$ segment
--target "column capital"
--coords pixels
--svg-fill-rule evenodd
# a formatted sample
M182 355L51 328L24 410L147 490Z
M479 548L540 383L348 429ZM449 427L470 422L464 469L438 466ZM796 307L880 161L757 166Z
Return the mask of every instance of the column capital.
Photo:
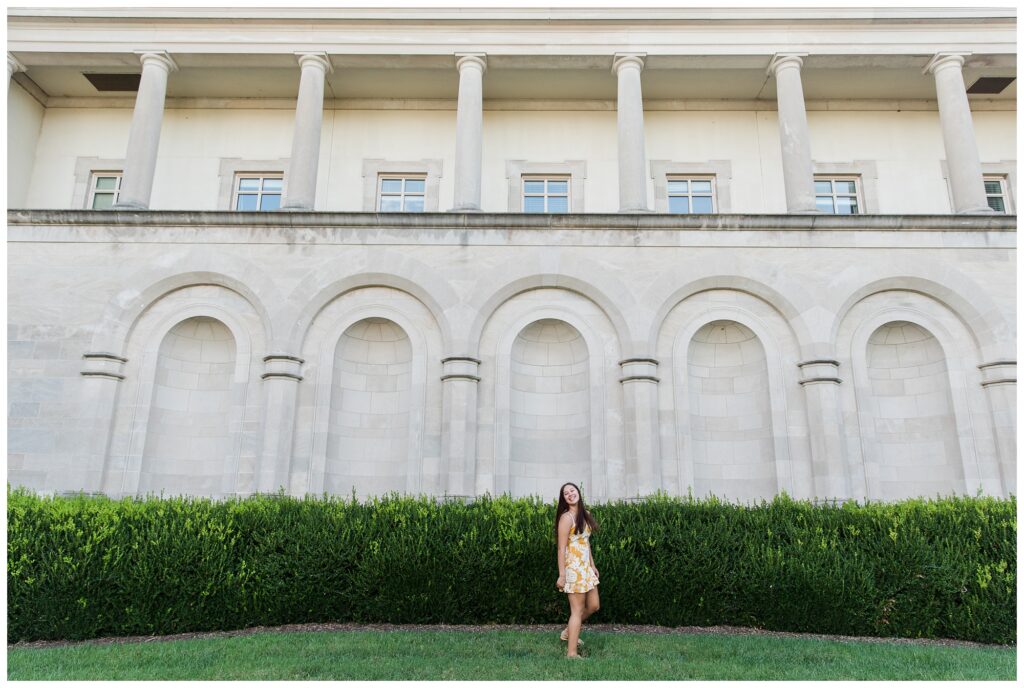
M777 74L780 69L789 68L795 68L799 71L802 67L803 62L803 58L808 56L808 53L777 53L772 57L766 70L766 74L773 76Z
M140 61L144 67L151 64L160 67L169 73L177 71L178 67L176 63L167 51L134 51L137 56L139 56Z
M9 77L16 72L24 72L28 70L21 62L10 53L7 53L7 61Z
M973 53L969 52L939 52L932 57L922 70L922 74L934 73L942 69L953 67L962 68L966 59Z
M485 53L455 53L455 57L458 58L456 65L457 70L461 73L466 68L470 68L474 67L479 69L482 73L486 72L487 66L487 57Z
M301 369L304 360L299 357L282 353L273 353L264 357L265 371L261 376L262 380L273 379L281 379L292 380L298 382L303 380Z
M479 382L478 368L481 363L479 359L469 356L450 356L442 359L443 373L441 379L442 383L453 380L467 380L473 382Z
M646 53L615 53L612 66L612 72L617 75L621 69L628 67L636 67L639 71L643 71Z
M333 66L327 53L323 51L317 52L294 52L300 68L304 68L308 66L320 68L325 74L331 74L334 70Z
M657 370L659 363L657 359L651 358L632 358L619 361L622 374L620 379L620 383L639 381L658 383L660 379L657 375Z
M822 383L841 384L842 380L838 377L839 361L831 359L815 359L801 362L797 364L801 372L801 378L798 383L802 386L812 384Z

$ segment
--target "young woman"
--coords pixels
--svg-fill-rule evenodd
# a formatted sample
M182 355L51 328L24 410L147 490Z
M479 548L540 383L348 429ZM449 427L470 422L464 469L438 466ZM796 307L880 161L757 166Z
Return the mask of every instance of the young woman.
M559 590L568 594L570 615L567 627L561 634L561 639L568 642L567 658L577 657L577 645L583 643L579 639L582 622L599 609L598 580L598 570L594 564L589 544L590 534L598 529L594 517L586 510L580 490L574 483L567 483L561 487L556 514L556 529L558 544L558 567L559 575L556 585Z

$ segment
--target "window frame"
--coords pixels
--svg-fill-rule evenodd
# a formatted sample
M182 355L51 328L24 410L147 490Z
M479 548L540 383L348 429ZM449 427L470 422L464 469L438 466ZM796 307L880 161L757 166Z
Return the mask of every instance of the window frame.
M691 174L671 173L666 175L666 212L675 215L718 214L718 208L716 176L712 174ZM695 181L705 181L710 182L711 189L709 194L701 193L697 197L710 197L712 208L710 213L696 213L692 210L693 206L692 200L694 196L691 184ZM687 197L689 210L685 213L671 211L671 201L672 197ZM686 181L688 185L688 190L686 194L674 193L669 190L669 183L674 182Z
M86 200L85 208L91 210L108 210L113 208L119 200L123 179L123 170L91 170L89 184ZM106 195L110 193L109 190L101 190L97 188L97 183L99 179L112 177L116 179L115 187L112 193L113 199L110 207L106 208L95 208L94 205L97 192Z
M828 213L818 210L823 214L830 214L836 216L843 216L864 215L863 186L860 176L856 174L816 173L813 179L816 187L817 182L826 181L832 183L832 193L827 195L832 199L833 213ZM837 205L835 200L840 197L848 198L853 197L856 202L857 212L853 213L843 214L836 212ZM834 185L836 181L847 182L854 181L854 193L837 193ZM815 206L817 210L817 200L819 196L826 196L826 194L819 193L815 187Z
M398 161L373 158L363 159L362 168L363 183L362 198L362 211L368 213L379 213L379 193L381 177L420 177L425 180L424 203L423 213L438 212L440 203L440 182L443 171L443 161L439 159L425 159L414 161Z
M284 172L270 171L236 171L234 177L233 188L230 209L235 212L274 212L280 210L284 201ZM240 189L241 179L259 178L259 188L255 193L257 200L257 208L253 210L242 210L237 207L239 196L244 195L254 195L251 191ZM276 195L280 198L277 208L264 210L261 205L264 194L264 182L269 179L281 180L281 189L275 193L265 195Z
M420 213L426 212L427 185L428 179L427 173L388 173L380 172L377 177L375 211L379 213L393 213L397 212ZM383 210L381 206L385 196L396 197L400 200L400 210ZM390 192L385 193L383 189L384 181L397 180L401 181L401 189L398 193ZM406 205L407 198L420 198L422 202L422 210L407 210ZM423 182L423 190L419 192L406 192L406 185L410 180Z
M732 212L731 193L732 165L730 160L711 160L692 162L682 162L666 160L650 160L650 175L653 181L654 201L654 209L656 213L670 214L669 207L668 184L669 178L712 178L714 214L723 214Z
M1012 214L1011 210L1010 197L1008 190L1008 179L1006 175L994 174L983 174L983 184L991 182L998 182L1000 186L1000 194L989 194L986 188L985 194L987 203L989 198L994 197L998 197L1002 199L1003 203L1003 211L993 209L993 213L1007 215ZM989 208L993 207L989 204Z
M569 179L569 213L576 214L585 213L585 184L587 176L586 161L580 160L569 160L561 162L531 162L523 160L506 160L505 172L508 183L507 190L507 212L512 213L523 213L524 186L523 181L524 177L565 177Z
M520 212L527 214L571 214L573 210L572 197L573 187L571 174L561 173L551 174L529 173L521 175L521 185ZM539 197L544 199L544 210L540 212L526 211L526 200L528 196L534 198ZM548 210L548 202L550 198L562 198L566 198L566 212ZM545 185L544 190L541 194L533 193L527 193L526 188L527 182L536 182L543 181ZM548 188L549 182L566 182L566 193L549 193Z

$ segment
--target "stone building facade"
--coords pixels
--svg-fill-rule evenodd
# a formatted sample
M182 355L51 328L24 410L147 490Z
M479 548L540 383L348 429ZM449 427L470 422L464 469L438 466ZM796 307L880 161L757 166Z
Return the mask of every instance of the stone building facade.
M666 492L752 501L784 491L799 498L888 500L956 493L1015 494L1015 49L1015 16L1011 10L847 10L8 10L8 58L8 482L43 492L178 493L220 497L284 490L291 494L553 495L570 479L597 501Z

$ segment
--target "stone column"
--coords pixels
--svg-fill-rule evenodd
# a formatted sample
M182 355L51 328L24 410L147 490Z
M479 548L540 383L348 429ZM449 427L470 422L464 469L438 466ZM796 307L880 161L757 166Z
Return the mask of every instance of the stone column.
M622 372L621 382L623 393L623 426L627 468L626 495L630 497L651 495L662 488L662 477L661 473L658 393L657 360L652 358L632 358L619 361ZM635 474L631 476L628 467L635 467Z
M326 74L333 72L333 68L326 53L297 53L301 71L300 82L296 108L292 147L284 201L281 209L288 211L307 211L314 210L319 160L324 98L324 83Z
M838 360L820 359L798 363L801 373L800 383L806 396L813 479L813 497L819 499L834 499L865 498L863 487L859 492L851 489L848 473L839 387L842 381L838 376Z
M807 214L818 212L815 203L813 168L809 132L800 72L802 65L802 54L777 54L772 60L768 68L768 73L775 76L776 82L783 174L788 213Z
M932 58L924 69L924 73L934 73L940 120L943 136L955 214L985 214L994 212L988 205L969 103L962 74L966 54L939 53Z
M177 66L167 52L144 52L139 54L143 67L132 119L125 159L121 189L118 202L114 204L113 209L148 210L151 196L164 110L165 97L169 73L177 70Z
M456 144L454 174L454 206L451 211L462 212L480 211L482 163L482 80L486 67L486 54L463 54L458 56L459 85L456 130Z
M619 212L648 212L646 180L646 166L641 74L644 64L644 54L617 54L612 68L618 79L617 102L618 155L619 171Z
M454 356L442 359L443 373L441 378L443 385L441 452L441 473L444 479L444 488L447 494L455 496L472 496L476 491L475 481L476 453L478 373L480 359L466 356Z
M103 476L112 433L112 425L120 384L125 377L123 372L127 359L112 353L100 352L83 353L81 406L83 426L87 435L83 454L76 459L77 464L63 477L69 489L76 491L81 490L91 493L100 493L103 488Z
M264 356L265 371L261 377L264 382L264 394L263 443L256 488L260 493L274 493L280 489L289 490L289 473L298 396L298 383L302 381L301 367L304 362L301 358L281 353Z
M8 53L7 55L8 77L8 91L15 72L22 72L27 71L24 65L17 60L12 54Z
M996 449L1001 469L1004 495L1016 494L1016 361L1003 360L979 365L983 378L981 383L987 394L991 410L996 441Z

